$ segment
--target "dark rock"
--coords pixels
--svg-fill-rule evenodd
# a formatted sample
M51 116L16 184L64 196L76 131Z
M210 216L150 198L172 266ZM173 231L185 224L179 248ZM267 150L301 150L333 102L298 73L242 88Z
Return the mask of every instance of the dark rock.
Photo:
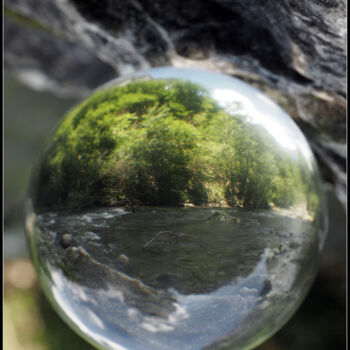
M70 0L65 1L45 0L5 0L6 13L11 19L5 25L5 67L35 85L35 79L31 79L30 71L40 72L43 86L59 92L67 86L72 94L83 94L116 75L122 75L154 66L168 65L209 69L236 76L258 87L288 111L307 135L319 159L327 180L335 184L341 200L345 198L346 79L346 0L285 0L249 1L217 0L205 1L191 0L186 2L158 0L154 1Z
M264 296L269 293L272 289L272 285L270 280L266 279L264 283L264 285L262 289L259 294L260 298L262 296Z

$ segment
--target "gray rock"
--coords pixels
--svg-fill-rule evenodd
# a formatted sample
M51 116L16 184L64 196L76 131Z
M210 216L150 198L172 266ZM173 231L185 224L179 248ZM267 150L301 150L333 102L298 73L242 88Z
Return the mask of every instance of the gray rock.
M62 247L65 248L67 248L73 244L73 236L70 234L63 234L63 235L60 242Z
M140 310L148 315L162 317L166 318L175 308L173 304L176 302L176 299L163 292L158 291L136 280L93 259L83 247L80 246L67 248L63 260L63 267L70 279L80 284L94 289L103 288L107 289L111 286L122 293L125 302L129 307L133 307ZM113 312L113 310L106 310L106 312Z
M258 87L288 111L307 135L321 163L326 180L334 184L339 197L345 204L346 78L346 0L317 0L245 1L221 0L203 1L193 0L185 2L156 0L139 2L135 0L116 1L106 0L5 0L5 8L8 19L5 23L5 67L32 85L38 84L38 76L43 88L82 96L110 78L150 67L168 65L186 67L205 68L236 76Z
M115 70L110 66L102 61L90 50L80 44L61 37L53 37L52 33L39 27L28 28L24 25L20 25L12 18L7 17L4 22L4 26L6 33L5 46L6 56L5 61L6 69L14 73L19 80L37 90L50 90L57 94L64 96L77 96L81 97L87 95L90 91L106 81L116 76Z

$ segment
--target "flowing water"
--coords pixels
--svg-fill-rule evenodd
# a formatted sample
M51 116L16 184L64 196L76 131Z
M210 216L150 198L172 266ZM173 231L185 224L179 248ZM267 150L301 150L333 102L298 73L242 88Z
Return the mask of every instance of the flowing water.
M182 349L223 348L234 339L235 349L244 349L248 339L250 344L271 333L290 317L307 291L317 268L318 250L317 228L310 218L275 210L248 210L227 208L166 208L138 207L134 208L102 208L81 212L49 212L28 216L27 223L32 254L41 281L57 310L73 328L105 349L151 349L155 350Z

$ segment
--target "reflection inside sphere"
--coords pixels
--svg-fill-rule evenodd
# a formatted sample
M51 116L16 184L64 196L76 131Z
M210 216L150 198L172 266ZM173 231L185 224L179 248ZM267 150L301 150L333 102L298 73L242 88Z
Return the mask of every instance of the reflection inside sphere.
M59 125L46 145L38 166L34 171L28 202L26 225L32 257L45 292L59 313L75 330L95 345L105 349L222 349L249 349L263 342L286 322L302 301L316 273L319 253L324 241L324 195L315 160L305 139L293 121L276 105L259 91L236 79L205 71L168 68L157 68L108 83L70 111Z

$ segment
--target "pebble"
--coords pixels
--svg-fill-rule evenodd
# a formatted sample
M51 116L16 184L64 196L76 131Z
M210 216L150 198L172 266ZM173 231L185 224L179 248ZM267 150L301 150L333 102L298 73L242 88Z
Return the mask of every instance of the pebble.
M122 254L118 256L117 260L118 264L122 267L126 267L124 266L128 265L129 261L129 258L124 254Z
M73 236L70 234L64 234L61 239L61 242L60 242L63 248L66 248L72 245L73 241Z

